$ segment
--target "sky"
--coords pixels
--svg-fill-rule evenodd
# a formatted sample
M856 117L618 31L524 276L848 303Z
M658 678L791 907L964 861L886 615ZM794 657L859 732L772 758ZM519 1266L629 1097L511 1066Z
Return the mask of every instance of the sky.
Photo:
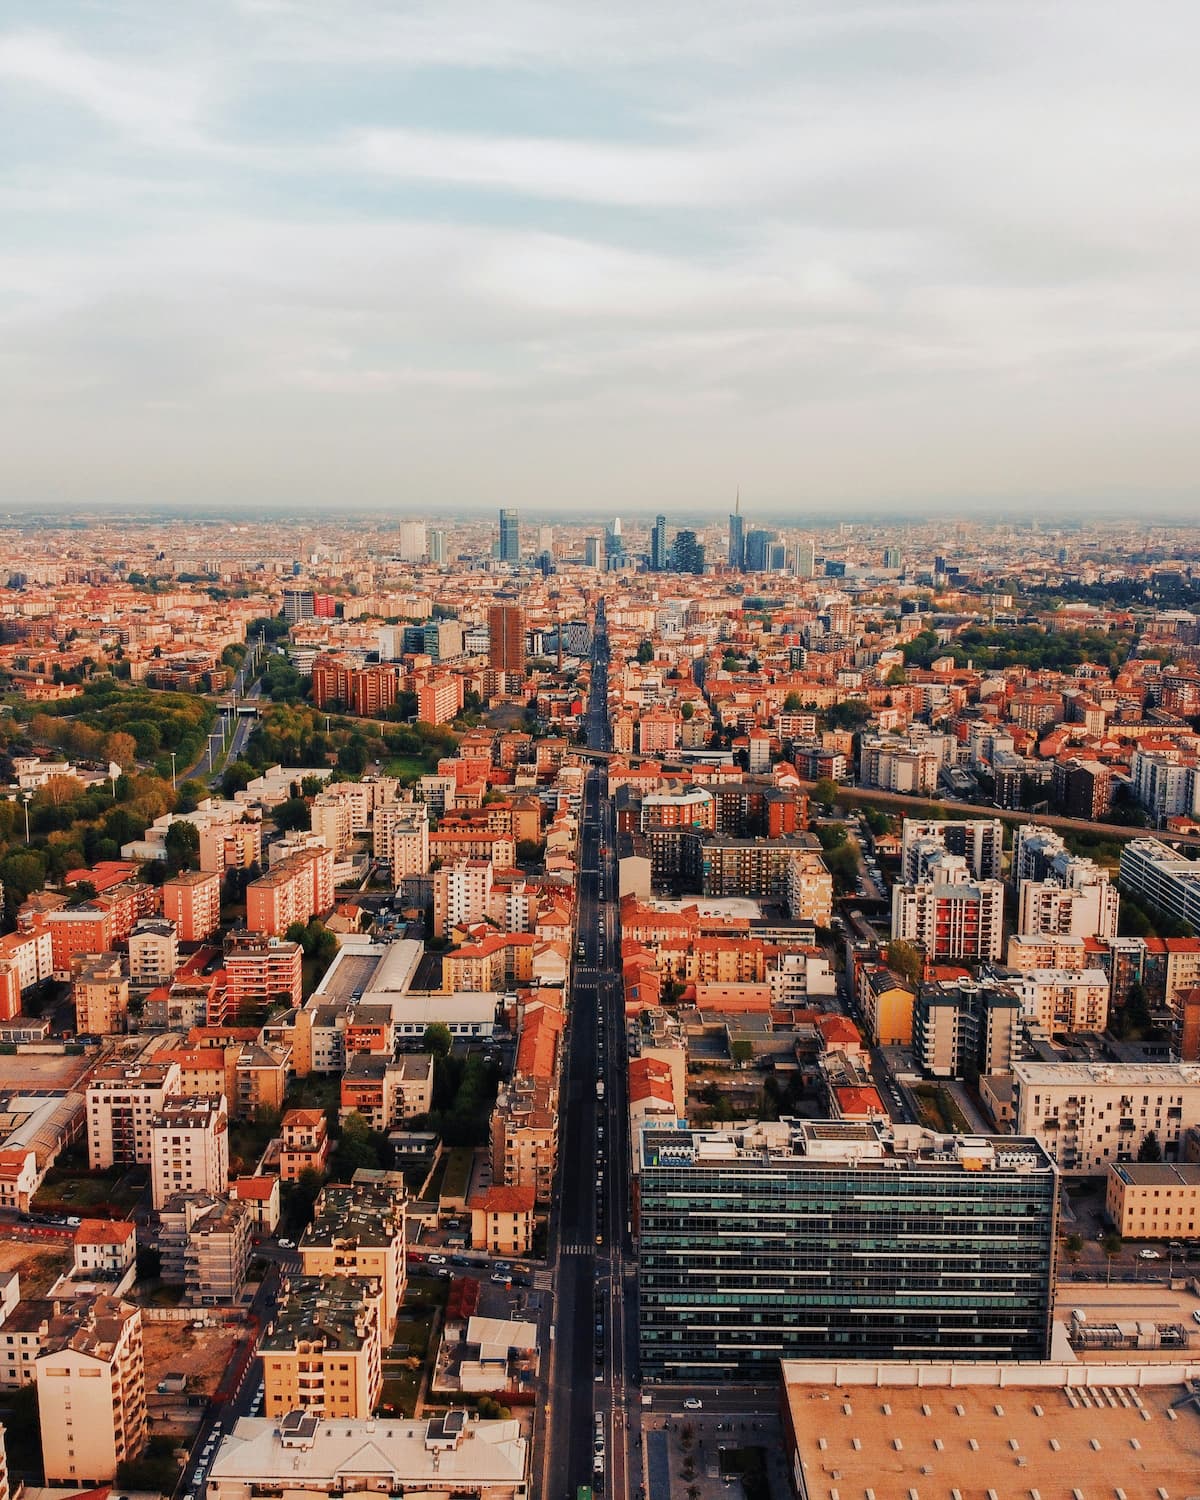
M12 0L0 10L0 506L323 506L419 513L489 505L676 514L726 508L739 487L745 514L1121 510L1200 515L1197 432L1200 223L1200 8L1191 0L1041 0L554 0L186 0Z

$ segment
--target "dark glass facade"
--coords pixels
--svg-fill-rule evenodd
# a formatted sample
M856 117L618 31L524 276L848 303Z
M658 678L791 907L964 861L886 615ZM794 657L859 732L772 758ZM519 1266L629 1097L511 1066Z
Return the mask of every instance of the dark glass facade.
M989 1137L984 1166L956 1158L954 1148L916 1153L853 1149L873 1127L853 1127L843 1160L739 1148L726 1154L687 1160L688 1144L704 1133L648 1129L642 1136L640 1175L640 1354L643 1380L700 1382L774 1378L780 1357L1045 1359L1049 1352L1057 1196L1055 1171L1036 1141ZM837 1126L796 1121L836 1139Z

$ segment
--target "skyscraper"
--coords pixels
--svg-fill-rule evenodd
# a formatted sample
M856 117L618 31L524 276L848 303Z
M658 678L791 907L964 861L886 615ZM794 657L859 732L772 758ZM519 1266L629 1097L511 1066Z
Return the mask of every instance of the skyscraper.
M681 530L676 534L671 551L671 568L677 572L695 574L704 573L704 547L698 543L694 530Z
M740 515L740 497L734 512L729 517L728 563L731 568L743 571L746 565L746 557L744 519Z
M501 508L499 514L499 561L509 563L519 563L520 557L519 513L515 508Z
M660 514L656 516L651 536L650 565L652 571L657 572L664 571L667 565L666 520L664 515Z
M745 535L744 542L743 564L746 571L753 572L762 572L768 569L768 550L775 537L774 532L755 528Z
M795 576L803 578L812 578L815 574L815 545L810 541L802 541L797 543L795 548L793 569Z
M600 568L601 550L601 543L599 538L595 536L590 536L585 539L584 546L584 565L589 568L596 569Z
M446 534L444 530L437 529L429 532L429 559L431 563L443 565L446 561Z
M489 665L496 670L523 673L525 668L525 612L516 602L499 601L491 605L488 612L489 644Z
M426 556L427 546L426 523L422 520L404 520L398 526L397 552L401 561L410 562L423 561Z

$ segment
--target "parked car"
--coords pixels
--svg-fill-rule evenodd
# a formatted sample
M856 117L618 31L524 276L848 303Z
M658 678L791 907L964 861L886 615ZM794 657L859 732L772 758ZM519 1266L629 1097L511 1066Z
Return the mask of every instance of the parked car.
M427 1256L428 1264L438 1266L445 1265L448 1259L443 1255L436 1253L432 1253Z
M1157 1260L1161 1258L1160 1253L1154 1249L1146 1248L1137 1252L1138 1258L1144 1260Z

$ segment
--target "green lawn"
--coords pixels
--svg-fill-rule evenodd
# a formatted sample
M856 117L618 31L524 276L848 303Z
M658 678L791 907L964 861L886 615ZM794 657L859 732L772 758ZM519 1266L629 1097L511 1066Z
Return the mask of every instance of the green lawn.
M408 754L402 754L390 758L384 765L384 774L398 778L407 783L414 781L422 775L429 773L436 765L436 759L433 765L423 756Z

